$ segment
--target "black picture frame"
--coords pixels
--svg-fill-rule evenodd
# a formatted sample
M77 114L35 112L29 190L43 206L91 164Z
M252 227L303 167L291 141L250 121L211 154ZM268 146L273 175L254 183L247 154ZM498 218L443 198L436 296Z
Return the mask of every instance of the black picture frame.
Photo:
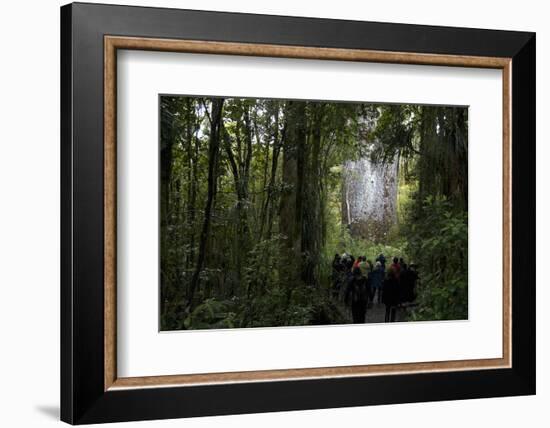
M78 424L339 407L535 394L535 100L535 33L260 15L75 3L61 7L61 420L73 424ZM103 130L104 35L359 49L435 54L504 57L512 58L512 320L512 368L499 369L263 382L104 391L104 253L104 171Z

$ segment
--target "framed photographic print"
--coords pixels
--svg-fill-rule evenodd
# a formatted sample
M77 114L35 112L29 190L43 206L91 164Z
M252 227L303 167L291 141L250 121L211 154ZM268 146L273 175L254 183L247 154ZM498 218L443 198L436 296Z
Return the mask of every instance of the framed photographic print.
M61 8L61 185L62 189L61 420L75 424L535 394L535 37L533 33L74 3Z

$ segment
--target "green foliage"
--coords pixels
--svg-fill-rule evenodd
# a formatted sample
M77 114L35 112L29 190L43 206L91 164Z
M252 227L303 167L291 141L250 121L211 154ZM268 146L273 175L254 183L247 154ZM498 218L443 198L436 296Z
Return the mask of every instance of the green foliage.
M307 286L294 289L289 297L283 289L278 288L270 289L267 293L247 299L240 297L224 300L213 298L207 299L197 306L178 329L198 329L207 328L211 329L283 326L322 325L346 323L347 319L341 308L325 293L321 293L312 287Z
M400 183L398 189L397 204L397 212L398 224L402 224L406 223L409 219L411 212L415 207L415 196L418 191L418 184L417 180L407 180L407 179L404 173L402 173L400 179Z
M187 329L214 328L232 328L236 326L234 321L236 314L230 310L231 306L232 306L230 301L220 301L214 298L210 298L205 300L194 309L183 322L183 326L180 328Z
M276 235L269 239L257 243L248 254L246 259L245 276L243 280L244 290L226 298L198 296L201 302L175 329L233 328L267 327L281 325L288 326L342 323L346 320L341 308L331 300L327 282L324 286L316 287L299 285L294 287L284 281L279 280L277 267L280 262L278 249L284 236ZM203 278L206 283L210 279L205 273Z
M411 260L417 264L421 273L421 280L418 290L418 309L413 312L412 320L441 320L466 319L468 311L468 248L467 213L454 209L450 201L443 197L427 197L421 207L421 213L417 218L411 219L407 232L408 236L408 246L407 250L411 256Z
M419 127L419 113L423 107L412 105L384 105L377 108L377 115L376 126L372 134L372 139L378 142L376 149L372 153L373 160L384 162L391 162L396 154L399 153L405 161L413 160L418 151L417 147L418 143L417 135Z
M332 234L325 247L323 266L330 266L335 254L342 254L346 252L355 256L366 256L367 260L375 261L379 254L384 254L387 259L394 256L408 258L408 254L406 250L406 243L402 238L398 237L385 243L377 243L358 238L354 238L350 233L348 228L344 226L340 226L338 234ZM330 272L327 268L327 274Z

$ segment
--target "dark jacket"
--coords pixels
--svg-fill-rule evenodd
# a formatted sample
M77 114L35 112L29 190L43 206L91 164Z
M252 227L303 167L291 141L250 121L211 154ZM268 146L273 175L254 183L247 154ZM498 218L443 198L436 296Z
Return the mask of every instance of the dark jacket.
M415 271L411 269L407 269L401 273L400 279L401 285L401 302L411 302L415 300L416 296L416 284L418 279L418 275Z
M385 256L382 254L381 254L374 260L380 262L384 270L385 270L385 266L386 260Z
M373 289L377 289L382 287L384 279L384 272L381 266L380 268L376 268L371 272L369 274L369 281L370 285Z
M389 277L384 280L382 300L383 303L388 306L394 306L399 304L399 297L400 292L399 287L399 281L394 277Z
M346 291L345 300L347 304L364 303L366 304L368 297L368 289L367 280L364 276L360 275L353 275L348 281Z

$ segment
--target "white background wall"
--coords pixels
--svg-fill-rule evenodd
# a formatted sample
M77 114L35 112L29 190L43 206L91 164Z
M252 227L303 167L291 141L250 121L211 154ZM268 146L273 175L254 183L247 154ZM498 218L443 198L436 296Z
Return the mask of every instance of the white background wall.
M8 427L41 427L58 425L59 387L59 66L59 6L64 3L57 0L4 1L0 7L0 148L0 343L0 425ZM299 2L295 0L281 0L266 2L239 0L187 0L125 1L129 4L288 15L533 31L537 31L537 178L537 255L542 268L537 271L538 396L309 411L148 422L140 426L231 427L247 427L314 426L318 427L359 426L455 427L482 426L516 427L528 424L535 427L548 425L548 414L544 406L550 404L550 369L548 365L550 343L548 305L550 296L547 277L549 226L550 211L548 189L550 170L546 161L550 156L546 124L550 111L546 97L550 97L548 53L550 49L549 13L542 0L496 1L463 0L459 2L393 0L361 2L351 0Z

